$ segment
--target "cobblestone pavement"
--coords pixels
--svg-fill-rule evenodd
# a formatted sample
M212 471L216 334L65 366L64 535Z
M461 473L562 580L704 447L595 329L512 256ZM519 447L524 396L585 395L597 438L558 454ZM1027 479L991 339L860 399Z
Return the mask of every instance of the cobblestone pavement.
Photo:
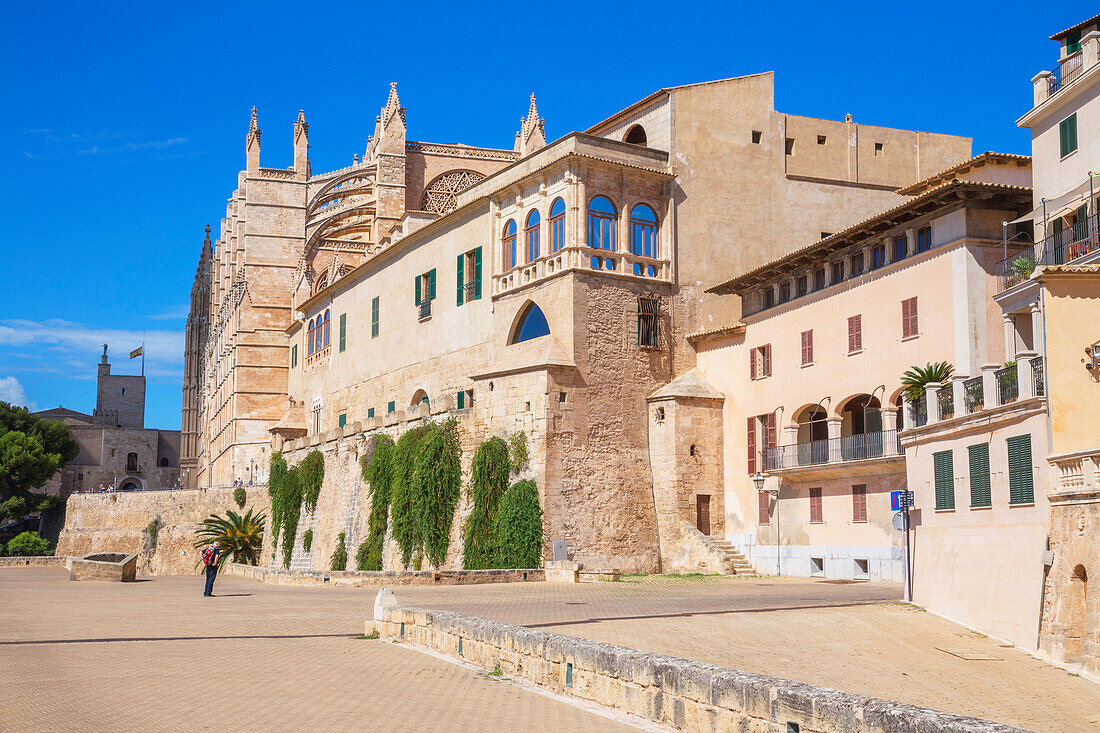
M626 726L399 646L353 639L372 610L375 589L270 586L240 578L220 577L213 600L200 598L200 577L161 577L132 584L70 583L61 569L0 569L0 729L37 730L200 730L231 726L243 730L370 728L384 730L630 730ZM545 583L395 588L401 604L451 610L1021 725L1039 731L1100 730L1100 687L931 615L900 604L898 586L871 583L837 584L803 579L628 577L623 582L571 585Z
M200 577L161 577L133 584L69 582L63 569L0 569L0 731L233 731L346 730L417 731L525 730L632 731L631 727L406 648L352 637L362 633L363 621L372 612L374 593L367 590L269 587L253 581L227 577L218 579L215 598L202 598Z

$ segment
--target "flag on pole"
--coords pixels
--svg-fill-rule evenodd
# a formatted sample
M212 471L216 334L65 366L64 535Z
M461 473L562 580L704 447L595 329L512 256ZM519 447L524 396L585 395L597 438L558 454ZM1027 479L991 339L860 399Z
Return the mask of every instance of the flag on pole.
M130 352L130 358L133 359L143 355L143 346Z

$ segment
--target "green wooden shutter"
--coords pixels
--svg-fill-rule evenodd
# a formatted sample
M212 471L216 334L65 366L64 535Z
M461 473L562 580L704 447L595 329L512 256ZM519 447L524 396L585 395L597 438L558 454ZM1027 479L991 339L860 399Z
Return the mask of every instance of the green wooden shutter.
M368 408L367 415L368 418L374 418L375 416L375 408L371 407L373 408Z
M1030 434L1008 438L1006 442L1008 454L1009 472L1010 504L1029 504L1034 502L1032 456Z
M1077 136L1077 115L1074 113L1059 123L1060 156L1064 157L1075 151L1078 145Z
M968 452L970 480L971 507L986 507L991 506L991 492L988 444L982 444L968 446Z
M291 364L292 368L297 366L297 346L296 344L292 346L291 357Z
M474 249L473 263L474 267L474 278L473 276L474 290L473 299L480 299L482 291L482 247L480 246Z
M457 268L456 266L457 275L456 279L457 285L457 292L456 297L458 306L462 306L464 302L464 266L465 254L459 254L457 257Z
M344 427L346 424L346 413L341 413L338 418L338 427Z
M428 299L433 300L436 298L436 270L434 267L429 273L429 288Z
M388 404L387 409L388 413L392 413L395 412L395 401L390 401Z
M339 352L344 352L346 348L346 314L341 314L339 321Z
M372 316L371 337L374 338L379 336L379 316L380 304L379 297L377 296L372 299Z
M460 390L457 394L457 409L465 409L465 392Z
M953 458L951 451L933 453L936 509L955 509L954 489Z
M417 276L415 279L415 303L418 307L421 302L421 282L422 276Z

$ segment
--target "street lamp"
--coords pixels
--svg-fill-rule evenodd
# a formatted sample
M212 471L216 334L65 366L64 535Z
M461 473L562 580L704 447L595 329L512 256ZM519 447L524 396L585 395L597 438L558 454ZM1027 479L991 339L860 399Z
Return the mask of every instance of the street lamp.
M778 502L779 496L779 487L767 490L771 498L775 500L776 538L777 566L777 576L781 576L781 563L780 552L781 546L780 537L779 510ZM752 480L758 492L763 491L766 477L758 470L752 478Z

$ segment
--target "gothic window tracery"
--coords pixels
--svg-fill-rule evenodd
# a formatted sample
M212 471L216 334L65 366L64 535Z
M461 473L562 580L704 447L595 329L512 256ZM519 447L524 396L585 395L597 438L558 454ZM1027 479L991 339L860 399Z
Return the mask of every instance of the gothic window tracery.
M446 173L433 180L424 191L421 208L423 211L440 214L445 214L455 208L458 193L483 180L485 176L475 171L465 170Z

